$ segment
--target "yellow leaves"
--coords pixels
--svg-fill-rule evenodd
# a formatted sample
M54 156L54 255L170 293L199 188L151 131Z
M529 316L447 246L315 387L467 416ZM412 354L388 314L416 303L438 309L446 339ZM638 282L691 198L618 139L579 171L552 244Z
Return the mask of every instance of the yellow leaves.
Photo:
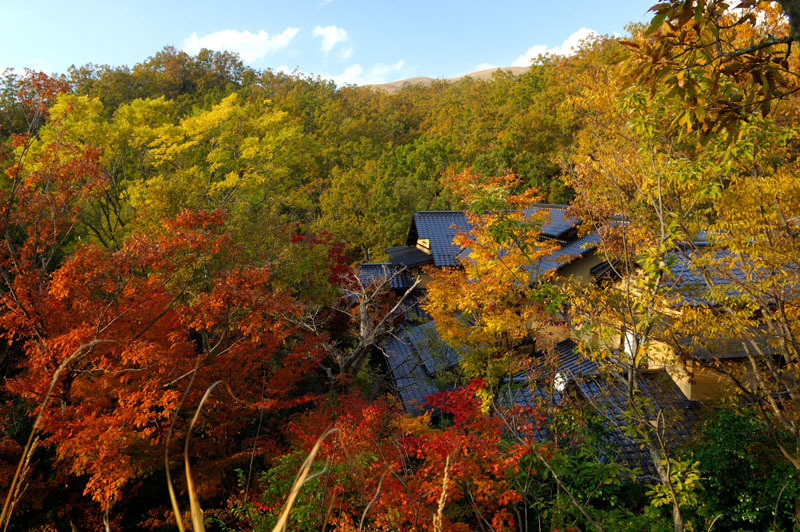
M209 192L213 195L215 195L228 190L237 188L242 183L242 177L236 172L233 171L226 174L222 180L214 183L209 187Z
M488 376L490 383L495 376L491 373L508 371L507 363L514 358L517 344L527 338L540 338L545 345L566 333L556 323L556 316L547 308L560 306L553 300L558 292L546 285L549 274L538 274L541 261L549 257L558 246L540 238L540 226L547 216L546 212L526 210L537 195L529 190L514 194L518 181L512 174L484 180L467 172L457 175L454 181L465 190L466 198L479 212L467 214L472 230L455 238L454 242L470 250L460 269L430 271L432 281L427 285L428 297L426 308L436 322L438 331L450 345L463 351L462 364L470 376Z
M240 104L238 95L233 93L223 99L208 111L191 116L183 121L183 126L189 136L199 135L217 126L233 119L242 117L242 107Z
M397 417L396 421L398 430L405 435L417 435L425 433L431 430L430 421L432 411L430 409L426 409L422 415L417 416L413 416L405 414Z
M133 223L139 228L157 230L160 220L173 216L182 209L215 209L224 205L229 211L231 221L241 226L243 231L250 225L239 216L252 216L252 205L264 205L263 198L272 191L282 193L292 185L285 180L287 173L283 165L289 155L286 147L298 137L298 130L287 123L285 113L270 109L268 101L248 102L236 94L231 94L209 109L200 109L176 123L170 119L172 104L161 99L140 101L121 107L115 116L121 132L132 135L133 142L147 151L141 158L145 172L129 186L128 191L135 214ZM163 112L168 118L158 120L157 112Z
M66 140L88 143L100 144L99 139L103 129L103 124L100 117L103 108L102 104L98 99L85 96L80 96L68 94L64 94L59 96L55 104L51 107L50 112L51 121L59 123L64 125L68 134ZM53 129L45 126L40 133L40 137L44 143L56 140Z

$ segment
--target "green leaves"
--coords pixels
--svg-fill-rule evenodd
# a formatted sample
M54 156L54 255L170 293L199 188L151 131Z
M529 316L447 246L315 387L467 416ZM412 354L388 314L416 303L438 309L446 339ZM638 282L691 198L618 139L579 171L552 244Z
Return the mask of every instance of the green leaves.
M700 475L698 469L700 463L696 461L671 459L662 461L662 467L670 471L670 485L681 507L688 510L698 504L700 492L702 488ZM673 502L672 494L666 484L661 483L651 485L647 494L654 507L671 506Z

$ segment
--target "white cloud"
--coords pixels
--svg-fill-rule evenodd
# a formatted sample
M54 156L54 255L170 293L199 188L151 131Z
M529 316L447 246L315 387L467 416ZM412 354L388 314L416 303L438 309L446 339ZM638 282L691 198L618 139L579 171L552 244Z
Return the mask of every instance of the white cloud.
M318 7L323 7L328 5L332 3L334 1L332 0L322 0Z
M535 45L531 47L523 54L518 57L512 64L512 66L530 66L531 62L540 55L548 54L568 56L573 54L584 40L596 38L599 34L590 28L582 27L568 37L560 46L554 47L549 47L546 45Z
M334 25L324 27L320 26L313 27L312 35L321 39L321 49L326 56L331 53L335 47L339 44L349 43L349 36L347 31ZM352 47L348 46L344 46L340 48L340 58L347 59L352 55Z
M400 60L396 62L388 65L380 63L375 64L369 71L365 71L361 65L357 64L352 65L346 68L342 74L338 75L324 75L321 77L331 79L339 85L348 84L362 85L371 84L380 84L388 81L388 75L402 70L405 65L405 60Z
M357 63L346 68L343 74L331 76L322 76L325 78L329 78L339 85L348 84L362 84L361 81L363 78L363 68Z
M244 62L251 62L261 58L273 52L287 47L298 32L298 28L288 27L279 34L271 35L262 30L254 34L248 31L224 30L200 36L195 32L184 40L183 50L191 54L195 54L203 48L219 51L229 51L238 53Z

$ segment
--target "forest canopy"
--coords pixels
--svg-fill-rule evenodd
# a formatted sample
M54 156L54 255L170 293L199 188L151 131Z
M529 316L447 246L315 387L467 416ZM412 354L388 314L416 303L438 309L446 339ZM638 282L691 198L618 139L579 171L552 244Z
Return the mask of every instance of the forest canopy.
M654 5L650 23L630 26L627 36L592 38L570 56L541 56L523 73L408 86L392 92L246 66L236 54L203 50L193 55L168 47L132 67L87 64L57 75L6 71L0 83L0 486L2 530L523 530L792 530L800 526L800 184L800 80L798 14L793 2L674 0ZM430 393L411 408L404 402L390 347L405 340L416 350L423 340L435 355L422 360ZM437 264L413 217L419 211L453 211L466 222L444 243L458 250L449 266ZM574 255L594 261L583 278L562 268ZM582 382L563 372L564 353L592 375ZM690 397L687 391L705 378L718 395ZM392 248L424 259L400 265L386 248ZM546 232L556 211L568 228L556 235ZM367 277L359 263L382 268L383 276ZM620 441L636 451L636 460L621 456ZM434 338L411 337L424 327Z

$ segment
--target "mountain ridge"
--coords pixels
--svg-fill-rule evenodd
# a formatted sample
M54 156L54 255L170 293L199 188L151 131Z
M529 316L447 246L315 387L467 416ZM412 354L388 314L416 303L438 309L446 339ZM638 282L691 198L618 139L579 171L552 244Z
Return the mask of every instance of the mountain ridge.
M465 78L470 78L484 80L490 79L496 72L501 71L508 73L515 76L520 75L528 71L530 67L511 66L505 67L495 67L473 72L460 76L448 78L434 78L422 76L408 78L391 82L379 84L369 84L364 86L380 91L393 93L398 91L407 86L416 85L420 85L427 86L437 81L443 81L449 83L457 82Z

